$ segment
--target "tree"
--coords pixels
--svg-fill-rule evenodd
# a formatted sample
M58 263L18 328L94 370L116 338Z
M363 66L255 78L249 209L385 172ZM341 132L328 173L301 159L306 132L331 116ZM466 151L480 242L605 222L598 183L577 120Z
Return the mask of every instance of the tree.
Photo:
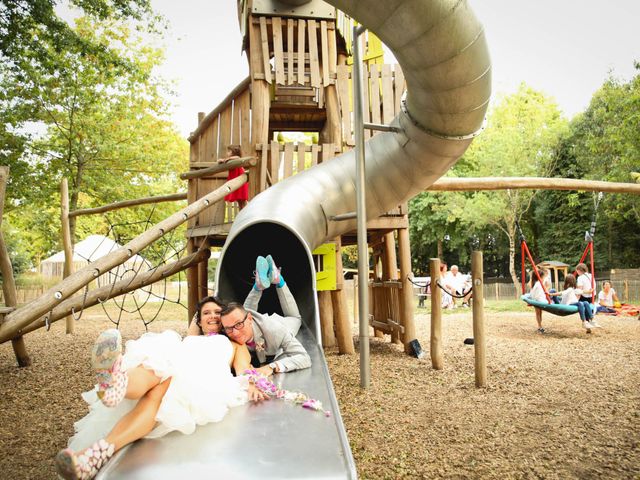
M469 258L467 246L470 240L466 232L467 226L461 219L463 215L462 210L466 204L465 194L450 192L423 192L412 199L409 204L410 232L413 268L414 272L428 273L429 258L436 257L452 263L467 263Z
M552 99L522 83L517 92L501 99L489 113L485 130L472 144L463 158L461 169L465 176L544 176L549 167L559 134L566 129L567 123L562 117L556 103ZM498 229L506 236L509 246L509 271L513 282L517 289L518 282L515 266L517 232L515 222L520 222L529 209L536 192L527 190L509 190L501 192L478 192L472 195L462 212L461 220L470 227L470 233L479 232L487 225L491 225Z
M637 135L640 130L640 73L631 80L623 82L612 77L606 80L603 85L594 95L586 111L574 118L567 133L560 139L551 167L553 176L625 182L633 181L630 172L638 169L640 154L640 140ZM546 192L541 197L536 208L536 216L542 228L541 250L548 255L569 262L575 262L576 243L580 242L589 226L594 213L594 195L582 193ZM598 227L595 238L595 264L603 268L640 266L637 252L640 248L640 199L634 195L606 194L602 202L598 214ZM572 259L567 259L568 251L573 254Z
M161 93L168 87L151 73L162 59L162 51L148 46L132 32L128 25L111 21L97 22L88 18L77 19L75 34L89 43L108 45L111 52L124 60L118 63L105 64L98 57L71 51L56 52L53 48L49 52L56 65L55 73L37 70L27 59L38 52L24 52L22 73L9 69L0 86L7 104L14 103L30 114L24 116L46 126L46 134L26 142L27 149L14 163L24 168L21 176L11 176L24 183L24 188L11 190L13 197L6 211L10 216L17 207L21 212L13 217L13 225L27 234L44 239L44 253L59 248L59 241L50 232L59 230L59 182L64 177L68 178L70 187L70 209L96 206L122 199L174 192L182 187L177 174L187 166L187 144L168 121L164 119L167 105ZM81 217L77 227L84 233L92 233L104 229L105 219L94 217ZM176 208L176 204L162 204L158 209L170 210ZM132 220L133 212L119 214ZM72 234L76 229L76 221L72 219ZM38 190L28 187L39 184Z

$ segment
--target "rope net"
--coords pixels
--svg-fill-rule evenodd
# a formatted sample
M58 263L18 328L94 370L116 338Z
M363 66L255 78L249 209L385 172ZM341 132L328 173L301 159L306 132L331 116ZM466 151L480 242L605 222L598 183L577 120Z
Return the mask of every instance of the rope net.
M112 298L113 290L117 282L127 281L130 285L143 274L153 272L166 265L178 261L186 255L186 229L184 225L164 234L157 240L140 251L124 263L97 277L92 288L110 287L109 293L97 300L107 318L118 328L126 313L140 320L145 328L158 318L164 307L169 304L175 304L187 310L186 300L183 294L185 278L182 270L170 276L164 276L158 281ZM144 218L140 220L124 220L120 211L101 215L106 226L104 234L99 241L83 252L78 251L74 245L74 256L83 260L90 264L102 257L115 251L149 229L166 216L166 212L158 210L155 205L137 208ZM82 306L78 312L72 310L71 314L75 320L80 320L85 309L85 301L91 286L87 285L84 290ZM207 248L206 237L198 251Z

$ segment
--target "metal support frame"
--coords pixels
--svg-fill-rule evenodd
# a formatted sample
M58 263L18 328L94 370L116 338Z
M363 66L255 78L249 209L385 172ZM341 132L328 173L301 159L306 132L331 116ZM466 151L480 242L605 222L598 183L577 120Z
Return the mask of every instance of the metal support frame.
M376 131L391 132L396 133L401 131L401 129L400 128L389 125L383 124L377 124L364 122L363 124L363 128Z
M360 359L360 386L364 389L370 388L369 330L369 303L368 292L369 262L366 221L365 161L363 99L363 73L361 44L359 40L360 36L366 29L362 26L354 26L352 51L353 57L354 124L356 168L356 202L357 224L358 268L359 341Z

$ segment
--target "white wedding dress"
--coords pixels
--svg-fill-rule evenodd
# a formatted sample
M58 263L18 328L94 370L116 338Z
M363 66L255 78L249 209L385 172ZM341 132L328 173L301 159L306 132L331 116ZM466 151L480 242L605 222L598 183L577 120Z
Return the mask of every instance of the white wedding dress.
M247 381L242 377L234 377L230 370L230 362L233 355L233 348L227 337L221 335L180 337L176 331L168 330L161 333L146 333L137 340L127 341L121 367L125 370L141 365L154 371L156 375L164 379L172 377L171 383L163 399L156 417L157 425L145 438L157 438L175 430L190 435L198 425L221 421L230 408L247 402ZM90 412L74 425L76 434L69 440L69 447L76 451L83 449L105 436L123 416L135 407L137 400L124 400L114 408L105 407L98 398L95 389L82 394L83 398L89 405Z

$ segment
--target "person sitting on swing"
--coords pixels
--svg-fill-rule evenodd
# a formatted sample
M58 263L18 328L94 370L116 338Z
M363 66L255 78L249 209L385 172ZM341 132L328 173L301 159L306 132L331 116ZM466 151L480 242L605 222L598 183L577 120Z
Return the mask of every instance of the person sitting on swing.
M572 305L577 307L584 328L589 332L593 328L598 328L601 326L595 322L590 300L585 301L581 299L582 291L578 288L576 288L576 279L574 275L567 275L564 282L563 291L554 295L561 295L561 304L568 305Z
M549 276L549 271L545 268L538 268L538 272L540 279L535 282L529 294L531 299L543 303L551 303L544 290L550 291L551 283ZM535 309L536 321L538 326L537 333L544 333L545 330L542 326L542 310L536 307ZM551 295L552 302L557 303L555 297Z
M594 291L595 279L592 278L592 276L588 271L587 265L584 263L580 263L576 266L577 280L577 288L582 292L580 296L580 300L587 302L592 303Z

